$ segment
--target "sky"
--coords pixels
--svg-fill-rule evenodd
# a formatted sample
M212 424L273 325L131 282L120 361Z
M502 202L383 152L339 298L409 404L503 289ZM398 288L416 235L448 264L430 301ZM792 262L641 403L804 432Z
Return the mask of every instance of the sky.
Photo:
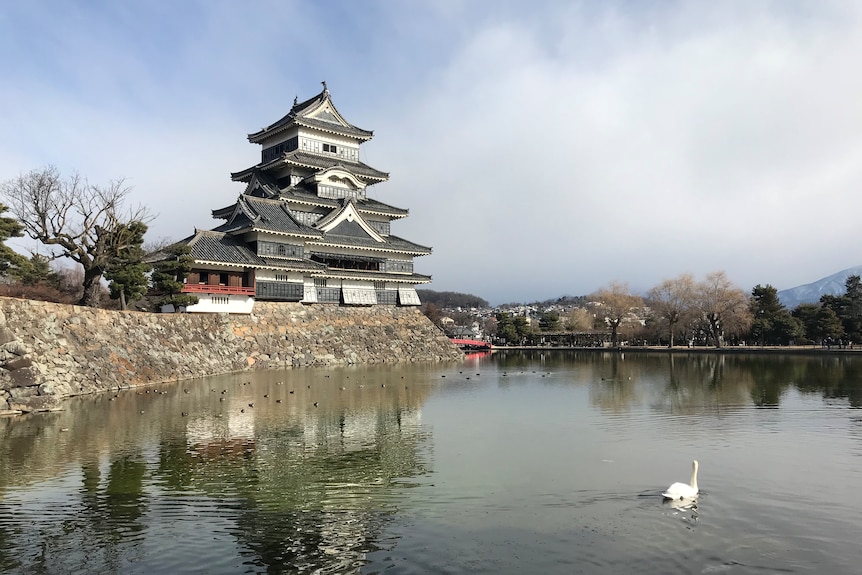
M122 177L133 189L129 203L146 205L155 215L147 240L178 239L219 224L210 211L232 204L245 187L229 175L258 163L261 149L245 137L285 115L294 101L316 96L325 80L337 109L354 125L374 131L374 139L362 145L360 160L391 175L389 181L369 188L372 198L411 211L408 218L394 222L391 233L434 249L416 261L415 271L433 276L429 289L473 293L495 304L588 294L617 280L642 293L665 279L722 270L746 292L759 283L786 290L862 263L858 250L862 199L862 4L844 1L745 0L717 2L658 0L556 1L406 0L320 1L35 0L0 4L0 182L49 164L101 184Z

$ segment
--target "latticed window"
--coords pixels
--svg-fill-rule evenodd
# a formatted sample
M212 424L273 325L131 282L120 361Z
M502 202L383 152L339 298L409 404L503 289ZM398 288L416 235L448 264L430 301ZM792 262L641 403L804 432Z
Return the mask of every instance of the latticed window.
M303 299L304 295L304 284L299 282L263 281L256 282L256 297L263 299L290 301L299 301Z
M365 191L361 189L346 188L334 186L322 185L318 185L318 196L320 197L334 199L350 198L355 199L365 199Z
M296 211L292 213L299 223L310 226L316 223L323 215L315 212L306 212Z
M257 252L259 256L302 258L304 251L304 247L300 245L289 244L277 242L259 241L258 243Z
M386 221L372 221L374 220L368 222L373 229L382 235L389 235L391 227L390 222Z
M389 305L395 305L397 302L397 298L398 294L397 290L379 290L375 289L378 304Z
M323 153L330 154L353 161L358 161L358 148L349 146L326 143L310 138L302 138L299 142L299 146L302 150L317 153Z
M336 287L323 287L317 289L318 302L327 303L339 303L341 295L341 289Z
M393 260L391 259L386 261L386 272L402 272L413 273L413 262L408 260Z
M270 161L287 152L297 149L298 143L298 137L293 137L293 138L262 150L262 161L266 162Z

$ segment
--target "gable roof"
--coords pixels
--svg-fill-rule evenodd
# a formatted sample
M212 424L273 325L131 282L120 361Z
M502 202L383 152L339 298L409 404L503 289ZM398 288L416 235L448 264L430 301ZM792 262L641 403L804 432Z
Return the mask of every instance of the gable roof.
M282 191L280 197L287 201L293 201L304 204L330 208L339 208L346 199L327 198L321 197L313 191L297 187L292 187ZM409 216L409 210L393 206L367 197L360 199L354 199L357 210L361 213L371 213L390 216L394 219Z
M335 210L321 219L316 224L316 228L321 231L328 234L341 235L373 240L379 243L383 242L384 238L367 223L358 212L353 200L347 200L343 202L341 209Z
M362 140L370 140L373 136L373 132L356 127L345 120L332 103L330 94L324 81L323 84L323 91L315 96L298 104L295 98L293 105L288 113L277 121L262 129L247 136L250 143L260 143L264 140L278 133L298 125L346 136Z
M262 198L241 194L234 205L231 213L226 216L227 221L216 228L216 231L235 234L241 231L257 230L280 234L298 235L313 238L322 237L322 232L299 222L292 214L283 200ZM212 213L215 218L220 214L223 218L227 214L228 208L223 208Z
M279 197L286 200L295 200L302 203L329 208L336 208L342 205L343 200L334 198L324 198L319 196L313 188L308 188L306 183L280 188L277 182L267 173L262 171L260 166L255 166L233 174L234 180L247 182L246 190L242 193L249 195L257 195L274 198ZM366 192L366 197L354 199L360 212L373 213L398 218L409 216L409 210L390 205L368 197ZM232 214L235 203L212 211L213 217L219 219L226 219ZM349 166L345 171L350 171Z

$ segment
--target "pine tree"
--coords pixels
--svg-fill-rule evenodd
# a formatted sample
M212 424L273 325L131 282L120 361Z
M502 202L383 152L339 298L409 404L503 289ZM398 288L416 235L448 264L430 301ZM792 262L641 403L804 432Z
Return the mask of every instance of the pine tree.
M190 255L191 248L183 244L175 244L164 250L169 257L154 264L151 279L155 290L164 294L157 302L158 306L173 305L177 312L181 306L190 306L198 303L198 297L192 294L182 293L184 282L191 270L193 259Z
M119 246L117 250L117 256L103 276L109 281L110 298L120 300L121 309L125 310L130 303L144 296L148 288L148 281L147 274L152 267L143 261L145 253L142 247L144 236L148 228L143 222L135 221L118 227L113 233L114 239Z
M13 274L16 269L26 265L27 258L19 254L6 245L5 242L12 237L23 237L24 226L17 219L3 216L0 219L0 275ZM0 214L5 212L10 208L0 203Z
M58 287L59 282L59 278L57 273L50 268L50 258L34 252L29 259L25 259L15 268L9 270L9 275L13 277L25 285L47 284L53 287Z
M753 288L750 300L749 307L753 319L750 334L759 345L785 345L804 335L804 327L802 321L794 317L779 300L776 288L768 284L764 286L758 285Z

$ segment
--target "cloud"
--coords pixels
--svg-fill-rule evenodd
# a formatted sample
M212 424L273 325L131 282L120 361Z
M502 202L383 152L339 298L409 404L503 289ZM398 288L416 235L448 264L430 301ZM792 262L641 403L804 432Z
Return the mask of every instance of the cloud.
M499 301L514 290L523 298L586 293L615 278L643 288L687 270L700 274L724 268L743 286L771 282L783 287L848 264L845 247L854 227L854 216L835 207L855 204L853 188L859 181L859 81L849 74L861 40L853 25L859 17L815 23L779 13L710 15L667 14L662 28L637 29L638 22L622 20L619 13L602 14L586 28L573 26L552 42L512 22L475 30L473 41L461 47L435 85L411 102L414 122L399 120L423 147L414 155L396 139L396 166L420 177L411 183L415 224L421 236L434 234L443 218L451 235L433 240L445 286L488 285L487 298ZM547 47L588 44L598 33L607 50L595 57L601 67ZM467 237L484 247L477 254ZM581 44L573 37L586 34Z
M858 264L849 248L858 232L856 190L862 180L862 80L854 60L862 47L859 9L849 3L545 2L526 12L521 3L499 2L491 12L478 3L454 1L424 3L260 2L252 8L228 2L173 4L19 4L0 13L0 34L9 81L0 98L7 127L0 136L0 178L49 162L99 179L127 176L137 197L159 213L152 234L182 238L197 227L214 227L208 211L229 204L242 190L228 175L257 162L259 151L244 136L284 115L294 97L310 97L326 79L339 110L355 124L375 131L375 139L363 146L363 161L392 174L392 180L370 190L375 198L411 210L410 218L393 224L393 233L435 248L432 256L417 259L417 271L434 274L432 288L473 292L495 302L584 294L617 279L643 291L667 277L722 269L745 290L760 282L788 288ZM10 52L33 36L32 50Z

